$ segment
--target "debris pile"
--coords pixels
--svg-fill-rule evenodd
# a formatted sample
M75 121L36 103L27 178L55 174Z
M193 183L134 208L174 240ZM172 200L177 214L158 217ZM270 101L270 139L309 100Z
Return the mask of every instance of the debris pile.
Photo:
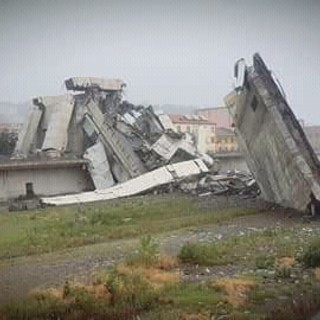
M287 102L281 86L268 69L259 54L254 54L253 59L253 65L248 68L242 58L235 64L235 90L224 99L233 117L237 138L241 151L245 157L249 168L259 185L263 198L267 201L305 212L308 208L313 214L319 205L320 195L320 164L302 129Z
M34 108L30 117L21 130L16 147L13 158L18 159L35 159L39 158L54 159L84 158L87 162L87 169L91 178L94 191L68 196L67 203L93 201L126 196L146 191L169 183L180 181L187 177L198 176L209 171L214 162L210 156L198 152L190 135L175 132L168 116L155 114L152 107L137 106L121 99L125 83L116 79L109 80L105 79L76 77L64 81L69 93L61 96L45 97L38 97L33 100ZM63 202L44 197L42 202L56 204Z
M235 171L236 172L229 172L225 174L208 174L204 175L201 179L193 179L191 178L186 181L181 182L179 185L179 189L183 192L189 192L197 194L200 196L219 195L236 195L240 196L244 198L251 197L256 197L260 194L260 190L255 180L252 175L248 173Z

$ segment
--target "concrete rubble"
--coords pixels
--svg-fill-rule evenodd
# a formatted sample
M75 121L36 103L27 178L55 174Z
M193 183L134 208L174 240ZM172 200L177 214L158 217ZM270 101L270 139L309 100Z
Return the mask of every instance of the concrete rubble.
M94 191L71 195L66 195L57 197L41 198L43 204L52 205L66 205L75 203L80 204L89 202L102 201L131 196L152 190L161 186L169 184L175 181L180 181L187 177L193 176L197 176L203 173L207 173L209 170L202 160L196 159L167 165L136 177L127 181L105 189L98 189Z
M268 69L259 54L254 54L253 59L253 65L248 67L242 58L235 64L235 89L225 98L225 102L232 114L235 126L235 130L240 148L246 159L249 168L259 185L263 198L270 202L302 211L308 211L314 214L319 206L320 194L320 164L299 123L287 102L281 86Z
M169 117L165 115L157 115L151 106L147 107L137 106L121 99L125 83L120 80L94 78L76 77L65 80L65 84L69 93L61 96L47 97L40 97L33 99L34 108L28 120L21 130L13 157L16 160L49 159L53 161L61 159L84 159L86 163L86 169L90 176L94 190L73 195L66 195L52 198L43 196L42 203L55 205L103 200L131 195L178 183L189 177L200 177L204 174L209 174L214 162L211 157L198 151L189 135L175 132Z

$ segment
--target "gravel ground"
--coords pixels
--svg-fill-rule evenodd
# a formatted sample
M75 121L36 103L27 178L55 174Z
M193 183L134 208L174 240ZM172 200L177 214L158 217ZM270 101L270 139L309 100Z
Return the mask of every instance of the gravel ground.
M31 289L40 288L62 284L67 279L71 281L90 281L94 273L112 266L132 253L137 247L140 242L136 239L113 241L52 253L11 259L0 264L0 304L8 303L11 299L24 297ZM192 241L208 243L220 241L236 235L240 235L280 226L292 226L304 223L300 215L282 210L276 210L266 213L259 213L255 215L240 217L218 225L211 225L176 231L156 237L162 251L175 256L183 244ZM181 271L183 278L189 281L197 281L212 277L223 276L246 271L232 266L212 268L205 268L187 267ZM239 206L244 207L243 203L233 199L219 197L218 203L215 198L200 198L200 205L214 207L224 207ZM239 200L246 201L247 205L263 209L269 206L258 200ZM316 224L320 226L319 222L311 222Z

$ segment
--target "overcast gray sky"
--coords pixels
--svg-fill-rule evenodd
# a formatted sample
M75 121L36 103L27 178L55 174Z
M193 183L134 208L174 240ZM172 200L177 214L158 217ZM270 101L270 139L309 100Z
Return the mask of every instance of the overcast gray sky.
M224 97L232 88L232 75L234 62L242 56L251 64L252 54L258 51L280 80L293 110L299 118L303 118L313 124L320 124L320 0L195 0L173 1L87 0L19 0L0 0L0 101L22 102L40 95L54 95L64 93L63 80L72 76L97 76L122 79L128 84L125 98L135 103L163 104L167 103L203 106L221 106Z

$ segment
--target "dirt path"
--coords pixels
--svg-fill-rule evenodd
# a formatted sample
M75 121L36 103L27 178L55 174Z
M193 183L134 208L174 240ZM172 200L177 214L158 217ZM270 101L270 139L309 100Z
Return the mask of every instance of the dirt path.
M0 264L0 304L4 304L14 298L20 298L24 296L32 289L38 287L46 287L61 284L67 279L70 281L91 281L93 273L112 266L133 252L137 247L139 243L139 239L129 239L131 240L112 241L53 253L34 256L15 258ZM183 244L192 241L210 243L223 240L233 236L246 234L280 226L288 227L302 224L302 218L294 216L294 217L287 214L260 213L255 215L237 218L219 225L213 225L174 231L169 234L163 234L155 237L160 245L161 251L165 252L169 254L176 255ZM218 273L237 272L231 266L229 271L225 267L219 271L218 268L213 271ZM204 272L200 272L205 277L209 275Z

